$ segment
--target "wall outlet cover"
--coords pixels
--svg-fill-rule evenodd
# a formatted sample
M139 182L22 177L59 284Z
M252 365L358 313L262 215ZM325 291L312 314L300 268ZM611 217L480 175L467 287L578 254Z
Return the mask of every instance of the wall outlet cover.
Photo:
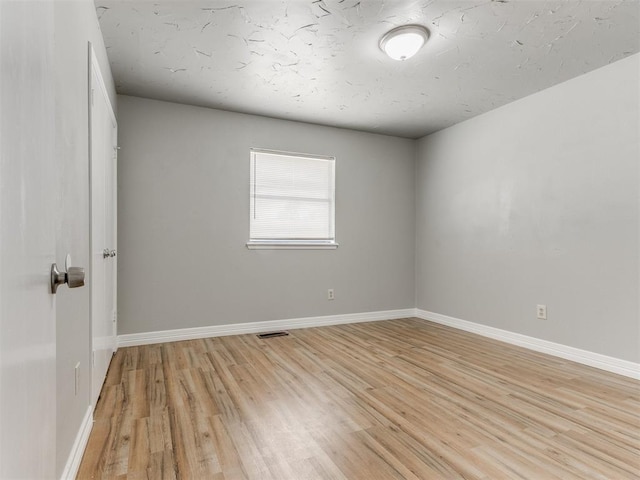
M537 318L539 319L546 320L547 318L547 309L546 305L537 305Z

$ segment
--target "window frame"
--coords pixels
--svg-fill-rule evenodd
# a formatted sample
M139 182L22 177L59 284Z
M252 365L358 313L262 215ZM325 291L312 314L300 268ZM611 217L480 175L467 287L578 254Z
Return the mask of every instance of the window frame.
M336 249L339 245L336 240L336 203L335 199L336 181L336 156L331 156L293 152L259 148L250 148L249 199L250 204L249 213L249 240L246 244L247 249L291 249L295 250L302 249ZM255 155L260 153L293 157L299 157L303 159L312 159L333 161L333 188L331 192L332 197L331 199L333 230L333 239L326 240L308 239L251 239L251 204L254 200L254 192L251 191L255 161Z

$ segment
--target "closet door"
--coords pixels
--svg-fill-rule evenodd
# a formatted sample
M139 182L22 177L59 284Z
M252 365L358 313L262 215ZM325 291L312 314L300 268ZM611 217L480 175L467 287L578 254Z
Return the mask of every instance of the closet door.
M117 170L117 124L95 56L91 49L90 122L90 141L91 147L90 166L91 214L91 292L92 342L92 384L91 403L95 407L113 354L116 349L117 305L116 290L117 252L116 248Z

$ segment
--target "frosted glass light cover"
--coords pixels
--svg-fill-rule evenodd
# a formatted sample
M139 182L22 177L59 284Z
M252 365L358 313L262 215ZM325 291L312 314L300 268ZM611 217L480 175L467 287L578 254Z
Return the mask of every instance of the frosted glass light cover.
M409 25L399 27L390 31L384 35L380 42L380 47L391 59L402 61L412 57L420 50L425 43L428 37L428 32L424 27L413 25Z

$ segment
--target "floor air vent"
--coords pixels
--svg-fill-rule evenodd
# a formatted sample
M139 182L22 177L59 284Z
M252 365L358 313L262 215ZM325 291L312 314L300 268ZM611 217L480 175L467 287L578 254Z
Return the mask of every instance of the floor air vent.
M259 339L260 338L263 339L267 339L275 337L288 336L289 334L288 332L284 331L279 331L275 332L263 333L257 335Z

